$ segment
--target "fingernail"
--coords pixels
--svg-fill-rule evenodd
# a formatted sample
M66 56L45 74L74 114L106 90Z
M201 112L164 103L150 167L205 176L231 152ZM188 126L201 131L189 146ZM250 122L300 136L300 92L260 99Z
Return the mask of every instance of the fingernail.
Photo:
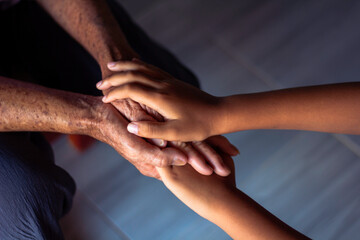
M226 177L227 176L231 173L231 169L226 165L224 163L220 163L220 166L215 168L215 173L220 176Z
M205 169L205 171L206 171L208 172L204 174L206 175L210 175L213 174L214 170L211 166L207 166Z
M106 102L107 98L107 96L104 96L102 99L103 102Z
M165 141L161 139L152 139L152 140L154 143L155 144L160 147L164 147L165 145Z
M231 172L231 170L227 165L223 164L222 165L223 171L225 176L228 176Z
M241 152L237 149L239 148L237 148L233 145L231 145L235 155L234 156L241 154L239 153Z
M107 64L108 68L113 68L116 64L116 62L110 62Z
M103 81L100 81L96 84L97 88L98 88L102 85Z
M138 127L137 125L133 123L129 123L127 126L127 130L131 133L136 134L138 134Z
M184 166L186 163L187 162L183 159L175 157L173 161L172 165L177 166Z

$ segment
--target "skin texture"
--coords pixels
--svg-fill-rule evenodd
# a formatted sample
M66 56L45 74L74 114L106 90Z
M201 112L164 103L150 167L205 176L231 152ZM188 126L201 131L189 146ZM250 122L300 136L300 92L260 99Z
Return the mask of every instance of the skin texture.
M201 216L214 223L224 230L234 239L248 239L265 240L273 239L280 240L287 239L308 239L308 238L290 227L277 218L235 187L235 175L231 174L226 177L222 177L215 175L207 176L201 175L188 166L179 167L175 166L164 168L158 169L163 182L179 199ZM234 165L231 158L225 154L221 154L227 165L231 166L232 173L234 173Z
M138 55L131 49L131 48L119 26L113 16L105 0L36 0L53 18L64 29L86 49L96 60L99 64L104 77L110 74L110 72L106 66L109 61L124 59L130 59Z
M352 134L360 134L360 83L358 82L297 88L250 94L237 95L219 98L210 95L182 82L172 79L172 77L156 68L140 61L119 63L113 66L119 73L105 80L99 85L99 89L107 89L111 86L111 90L102 101L109 102L124 98L129 98L153 108L164 116L168 121L160 123L146 122L134 122L128 125L128 130L140 136L182 141L201 140L213 135L252 129L290 129Z
M186 154L175 148L170 148L162 149L149 143L143 139L127 132L125 127L129 122L111 105L102 103L101 98L67 92L46 88L36 85L1 77L0 78L0 110L1 114L0 123L0 132L21 131L39 131L58 132L70 134L82 134L91 136L110 145L138 168L140 172L158 178L160 178L154 166L166 166L173 163L174 155L186 161ZM144 152L147 154L139 154Z
M137 135L148 134L158 135L157 130L161 131L163 137L167 140L177 140L179 136L189 141L200 141L206 138L205 136L211 136L212 122L217 118L218 114L216 107L219 103L218 99L188 84L182 82L174 78L168 74L153 66L148 65L138 60L130 62L120 62L110 68L118 73L102 81L98 88L102 90L108 91L104 102L110 102L117 101L125 96L150 107L158 112L166 118L165 122L143 122L136 121L138 128ZM205 117L202 113L208 113Z
M226 176L229 172L219 155L205 142L194 144L175 142L165 149L166 141L151 141L161 147L154 146L147 141L128 133L126 127L128 123L127 118L132 121L141 120L154 120L161 115L152 110L129 99L115 102L111 105L102 103L99 98L59 91L0 77L0 109L2 113L0 121L0 131L45 131L89 135L112 146L123 156L137 167L142 174L151 177L160 178L154 166L166 166L170 164L182 165L188 162L202 174L210 174L214 171ZM100 66L104 77L113 74L106 66L108 62L121 59L130 59L137 55L129 46L121 30L109 11L105 1L85 0L38 0L39 4L74 38L96 59ZM223 150L233 155L238 151L224 138L216 136L215 140L219 145L223 146ZM45 62L52 59L44 59Z

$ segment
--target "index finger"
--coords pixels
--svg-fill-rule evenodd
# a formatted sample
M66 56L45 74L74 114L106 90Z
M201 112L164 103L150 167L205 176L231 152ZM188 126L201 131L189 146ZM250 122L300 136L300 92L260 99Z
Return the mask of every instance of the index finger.
M107 65L110 70L115 71L126 71L143 70L147 70L148 68L142 64L138 63L140 62L128 61L118 61L116 62L111 62Z

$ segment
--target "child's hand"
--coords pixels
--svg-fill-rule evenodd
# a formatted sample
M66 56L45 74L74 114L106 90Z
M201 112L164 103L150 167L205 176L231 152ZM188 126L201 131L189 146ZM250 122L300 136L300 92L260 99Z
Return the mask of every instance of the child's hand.
M229 176L223 177L213 174L209 176L205 176L198 173L190 165L180 166L174 166L163 168L156 168L159 174L166 187L184 203L201 216L219 226L234 239L254 239L258 240L279 239L309 239L289 226L288 226L235 187L234 163L228 155L222 154L225 163L231 168L232 172Z
M221 154L222 157L226 165L230 167L231 171L230 175L226 177L222 177L215 174L208 176L202 175L195 171L191 166L187 165L179 167L174 166L163 168L157 168L158 171L162 180L168 189L189 207L203 217L213 222L216 217L219 204L217 203L225 201L227 196L236 190L234 164L230 156L226 154Z
M111 102L119 99L130 98L155 110L165 117L166 122L133 122L128 125L128 130L133 133L141 137L162 139L172 141L199 141L216 134L216 121L221 117L219 111L220 98L215 97L204 92L190 85L173 78L173 77L159 69L139 61L140 60L118 62L108 68L119 72L97 84L98 89L109 90L103 100L105 102Z

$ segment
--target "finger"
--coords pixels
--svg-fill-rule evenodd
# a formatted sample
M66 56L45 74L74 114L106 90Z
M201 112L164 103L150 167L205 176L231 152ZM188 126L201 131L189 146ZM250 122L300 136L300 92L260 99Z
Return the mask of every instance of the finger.
M155 167L149 164L143 164L141 165L136 167L142 175L149 177L159 179L157 180L161 180L160 174L158 172Z
M167 143L167 141L162 140L164 139L158 139L152 138L147 140L151 141L150 142L159 147L166 147Z
M228 176L227 177L228 179L229 177L234 186L236 186L236 184L235 167L234 162L230 155L226 154L227 153L220 152L220 156L221 156L225 164L230 167L232 173Z
M139 103L139 104L144 110L144 111L152 117L159 122L161 122L165 121L165 119L160 113L149 107L143 104Z
M184 152L187 156L188 160L188 162L195 170L201 174L206 175L210 175L213 173L213 169L206 162L203 156L192 147L192 145L184 142L176 142L172 141L174 142L169 142L169 144L178 148Z
M142 61L140 59L134 58L131 60L135 63L137 63L145 68L142 69L147 71L145 72L152 73L161 73L169 77L171 77L171 74L168 73L163 71L163 70L155 66Z
M142 70L146 70L146 68L143 63L139 60L137 61L124 61L110 62L107 64L108 68L112 71L127 71Z
M133 101L129 99L128 99L120 101L112 102L115 108L119 109L120 112L130 121L152 121L156 122L157 120L145 110L136 102ZM167 144L167 142L161 139L148 139L149 142L157 146L161 147L165 147Z
M212 146L219 148L222 151L230 155L231 156L235 156L239 154L240 153L238 149L232 144L230 143L228 139L223 136L218 135L220 136L214 136L207 139L206 138L206 142Z
M181 166L185 165L188 161L187 157L183 152L178 149L171 147L160 149L156 147L156 148L153 149L152 154L148 155L147 163L148 162L150 162L153 166L160 167L165 167L173 165L176 166Z
M153 88L137 83L129 83L114 88L109 91L104 97L103 99L102 99L104 103L108 103L117 100L129 98L136 102L144 104L152 108L162 114L161 109L159 105L158 101L156 97L154 97L154 92L157 92L157 90Z
M129 132L141 137L150 138L164 139L165 140L172 141L177 140L177 137L179 132L176 125L176 120L170 120L165 122L142 121L132 122L127 125L127 129Z
M198 142L193 142L192 144L195 149L203 155L208 162L213 168L216 174L220 176L228 176L231 172L230 167L226 166L221 156L210 146L206 143L202 141Z
M114 75L101 81L96 84L96 87L101 90L105 90L115 86L119 86L128 83L140 83L156 88L162 87L161 86L157 80L153 79L144 73L139 72L135 71L128 71L126 72L121 72Z

